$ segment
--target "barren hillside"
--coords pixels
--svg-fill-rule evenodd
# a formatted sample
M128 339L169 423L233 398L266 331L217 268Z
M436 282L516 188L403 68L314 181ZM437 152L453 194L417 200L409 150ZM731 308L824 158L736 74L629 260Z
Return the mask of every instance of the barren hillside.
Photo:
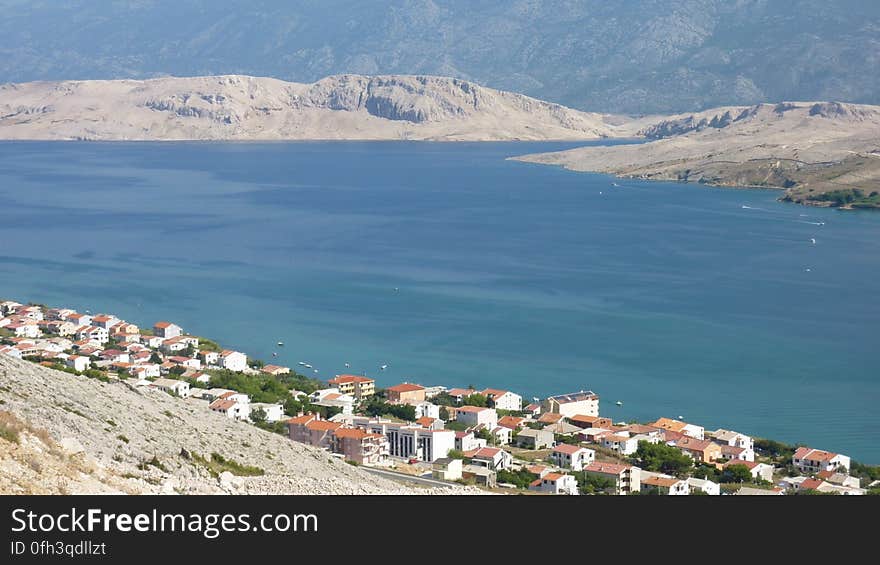
M291 83L275 79L234 75L136 80L42 82L0 85L0 139L69 140L320 140L349 139L380 140L571 140L592 139L626 133L607 123L602 115L578 111L525 96L482 87L459 79L424 76L376 76L345 75L329 77L312 84Z
M448 494L450 489L411 489L378 477L343 462L323 452L244 423L230 420L209 410L204 402L194 399L181 400L157 390L135 389L124 382L105 383L0 356L0 494L150 493L187 494L229 493L234 494L402 494L415 493ZM213 461L218 453L226 463ZM246 476L245 467L255 476Z

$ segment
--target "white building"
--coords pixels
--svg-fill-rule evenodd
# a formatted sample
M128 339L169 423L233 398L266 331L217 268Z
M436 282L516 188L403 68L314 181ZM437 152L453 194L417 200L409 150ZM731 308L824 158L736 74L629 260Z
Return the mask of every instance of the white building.
M754 441L752 437L734 431L722 429L718 429L710 434L712 441L721 445L726 445L744 448L744 449L754 451Z
M497 427L498 419L496 410L491 408L468 406L464 406L457 409L456 420L464 425L471 426L483 425L491 430Z
M641 490L646 491L655 490L662 495L676 496L689 495L690 489L688 481L667 476L647 472L643 471L644 474L641 480Z
M470 458L472 465L484 466L494 471L508 469L512 463L512 458L511 454L499 448L489 447L482 447L472 451L465 452L465 457Z
M589 465L595 461L595 451L575 445L565 444L560 444L553 448L550 457L554 464L560 467L569 468L575 471L581 471L585 466Z
M427 417L435 419L440 419L440 406L427 402L422 402L414 405L415 413L415 418L418 419L423 417Z
M691 477L686 480L689 488L690 493L700 491L708 495L720 495L720 485L710 480Z
M529 487L530 490L552 494L567 495L579 495L577 482L574 476L557 473L548 473L541 478L534 481Z
M237 351L225 350L221 352L219 359L219 365L223 368L231 371L242 372L247 369L247 358L245 354Z
M253 416L253 413L258 410L263 410L267 422L275 422L280 421L285 418L283 405L279 404L258 403L250 404L250 415Z
M817 473L821 471L835 471L843 468L848 474L850 467L850 457L835 453L804 447L797 449L792 458L793 465L801 471L808 474Z
M522 397L509 391L494 389L485 389L479 393L486 397L494 403L494 408L502 410L518 411L522 409Z
M186 398L190 396L190 385L188 382L172 379L159 378L152 382L151 386L160 390L177 395L182 398Z
M95 341L101 344L106 344L109 340L109 331L105 328L94 326L85 326L78 329L76 333L76 340L86 340Z
M250 408L249 404L226 398L218 398L209 405L210 410L224 415L231 419L240 420L244 421L249 419L250 415Z
M566 417L570 417L576 415L599 416L599 396L591 391L581 391L576 393L558 395L550 397L544 400L541 407L542 413L559 413Z
M91 363L90 358L86 356L76 355L70 355L65 361L65 365L73 369L78 372L82 372L90 368Z
M631 437L627 435L615 434L604 434L598 440L599 444L606 448L617 452L623 455L629 455L635 453L638 448L638 441L635 437Z
M451 430L431 430L415 426L382 420L369 420L356 416L353 420L353 425L369 432L384 435L389 441L389 453L392 457L396 457L408 459L413 458L427 462L433 462L441 458L447 457L449 451L455 448L455 432Z
M175 324L161 320L154 325L153 330L154 335L166 339L176 337L182 335L182 328Z

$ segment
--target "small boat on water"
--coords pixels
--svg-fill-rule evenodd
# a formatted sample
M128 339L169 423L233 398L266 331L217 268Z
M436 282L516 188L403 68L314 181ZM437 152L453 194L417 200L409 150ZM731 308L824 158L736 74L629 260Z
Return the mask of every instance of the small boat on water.
M313 373L317 373L319 372L316 368L313 372Z
M310 369L312 368L312 365L308 364L305 364L304 367Z
M280 341L278 341L277 344L277 346L284 346L284 342Z
M811 240L810 240L813 245L817 244L816 243L816 239L815 238L811 238Z
M350 363L347 362L343 365L347 368L350 368Z
M272 355L273 357L277 357L278 353L277 355L277 352L273 352Z
M617 401L616 404L618 406L622 406L623 404L623 402L621 401Z
M307 364L305 363L306 362L300 361L297 363L301 366L305 366Z
M388 364L384 364L380 366L380 369L383 370L387 369Z

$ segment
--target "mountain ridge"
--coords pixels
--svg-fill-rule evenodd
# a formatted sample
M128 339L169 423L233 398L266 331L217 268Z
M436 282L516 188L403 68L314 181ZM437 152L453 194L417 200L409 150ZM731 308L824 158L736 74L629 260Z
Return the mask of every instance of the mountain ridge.
M173 140L312 140L335 139L505 140L583 140L630 134L614 117L579 111L519 94L487 88L460 79L422 75L387 75L370 77L350 74L327 77L311 84L293 83L272 78L229 75L198 77L168 77L143 80L49 81L0 85L0 139Z

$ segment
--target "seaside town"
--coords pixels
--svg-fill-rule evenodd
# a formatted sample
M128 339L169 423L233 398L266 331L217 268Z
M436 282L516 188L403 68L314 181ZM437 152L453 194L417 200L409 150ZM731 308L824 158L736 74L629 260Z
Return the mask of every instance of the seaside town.
M224 348L209 339L188 334L174 322L159 321L147 330L115 316L9 301L0 302L0 354L74 374L167 394L247 425L254 425L324 450L349 463L440 483L472 484L492 492L571 495L777 495L800 494L855 495L880 494L880 468L859 464L848 456L803 445L794 446L725 429L710 430L679 417L660 417L650 422L621 422L602 414L599 395L589 390L571 391L528 402L518 393L504 389L403 382L380 390L372 377L343 373L325 382L296 373L294 369L249 358L244 352Z

